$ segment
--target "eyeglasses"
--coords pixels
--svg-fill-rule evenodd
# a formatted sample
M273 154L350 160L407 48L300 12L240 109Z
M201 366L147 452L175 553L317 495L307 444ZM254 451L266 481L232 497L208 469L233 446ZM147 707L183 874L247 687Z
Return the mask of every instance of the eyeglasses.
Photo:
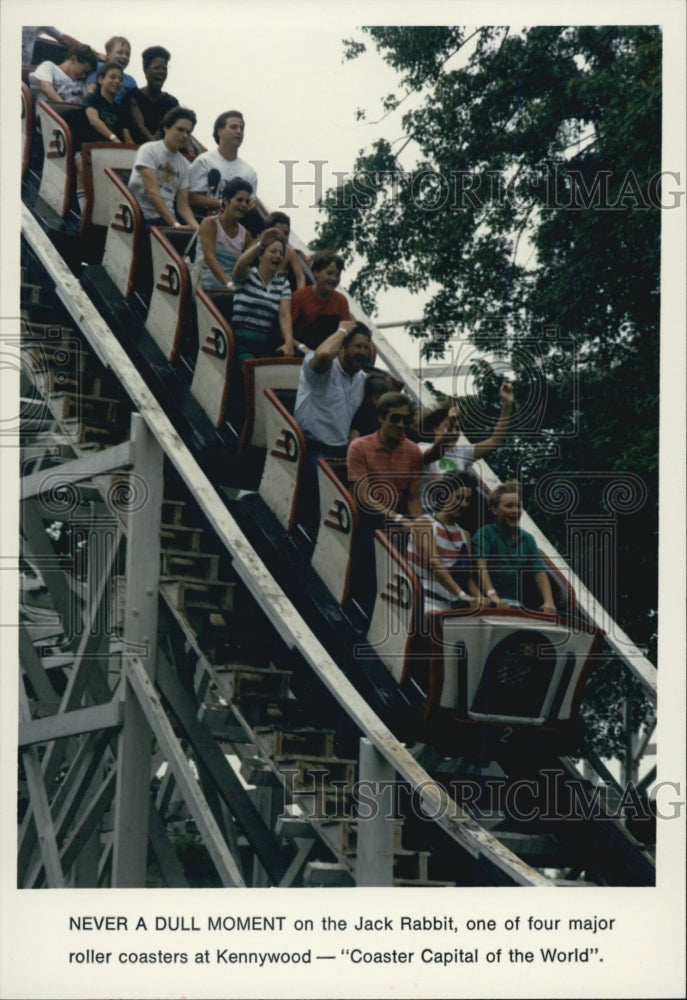
M409 415L400 414L396 413L392 413L387 415L389 420L394 425L402 423L406 426L410 426L412 423L412 417Z

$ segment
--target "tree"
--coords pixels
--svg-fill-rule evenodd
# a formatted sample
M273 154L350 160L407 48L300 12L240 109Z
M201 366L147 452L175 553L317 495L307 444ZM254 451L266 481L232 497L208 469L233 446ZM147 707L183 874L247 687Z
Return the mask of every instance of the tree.
M672 207L669 175L661 179L661 32L656 26L481 28L446 27L363 27L363 34L400 76L399 94L383 98L384 115L405 106L400 140L379 139L360 154L346 183L324 197L316 247L336 247L348 261L360 261L350 289L371 312L377 290L398 287L428 294L422 321L411 329L426 357L440 356L450 344L470 344L506 360L518 383L518 399L529 401L499 462L505 473L523 479L528 508L558 546L565 546L566 517L549 509L538 487L552 472L575 480L580 516L608 519L608 474L637 494L615 515L616 614L635 641L653 650L656 636L660 210ZM473 366L478 391L493 397L499 366L480 362ZM357 59L367 46L356 40L346 42L346 58ZM403 167L413 150L417 161Z

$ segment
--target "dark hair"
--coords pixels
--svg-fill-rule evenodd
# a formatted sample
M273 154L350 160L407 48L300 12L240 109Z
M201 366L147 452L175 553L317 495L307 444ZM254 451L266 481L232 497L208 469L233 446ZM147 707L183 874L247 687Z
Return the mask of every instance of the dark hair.
M442 512L458 489L467 489L475 490L478 484L472 474L465 472L451 471L429 483L424 494L424 499L435 512Z
M96 54L90 46L86 45L78 45L69 49L67 58L75 57L80 62L90 65L93 70L97 67L98 60Z
M447 417L449 413L456 405L454 402L448 402L430 410L423 412L421 422L423 431L428 430L432 431Z
M323 250L315 253L311 262L311 269L314 274L326 268L334 262L340 274L344 267L343 259L333 251Z
M99 82L101 78L105 76L110 70L115 69L119 71L123 78L124 72L122 65L115 61L108 61L103 63L97 71L96 79L96 83L98 87L100 86Z
M371 342L372 338L372 334L368 327L363 322L356 322L352 330L347 334L345 336L342 342L342 347L346 347L356 335L360 334L367 337Z
M144 50L142 54L142 65L144 70L157 58L162 58L165 62L169 62L171 55L169 51L162 46L151 46Z
M122 36L112 36L105 44L105 52L107 53L116 46L121 44L126 45L131 49L131 45L128 39Z
M213 138L215 143L219 144L219 130L223 128L229 118L239 118L245 125L245 120L242 113L236 110L229 110L218 116L213 126Z
M265 229L272 227L278 224L287 225L290 229L291 222L290 218L286 213L278 211L272 211L265 219L263 225Z
M247 181L240 177L235 177L225 183L221 193L221 199L228 201L232 199L235 195L241 191L246 191L252 195L253 191L252 185Z
M394 391L385 393L379 400L376 407L376 415L383 417L392 409L399 407L408 407L411 418L414 414L415 406L412 400L403 393Z
M180 106L177 106L167 111L162 120L161 127L165 129L172 127L179 120L183 118L189 119L195 128L197 121L196 113L191 110Z
M391 378L385 374L375 373L367 376L364 387L364 398L370 399L375 396L379 396L392 391L393 385Z

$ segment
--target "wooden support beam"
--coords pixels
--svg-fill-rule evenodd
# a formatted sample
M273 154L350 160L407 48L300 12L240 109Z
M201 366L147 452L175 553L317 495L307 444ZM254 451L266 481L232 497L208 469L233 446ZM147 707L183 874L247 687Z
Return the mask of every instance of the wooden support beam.
M132 443L135 459L134 466L139 482L144 483L148 494L132 505L127 522L127 545L124 641L127 649L138 648L141 658L137 661L150 677L154 676L157 647L157 618L160 554L160 529L163 494L163 452L141 418L136 413L132 417ZM134 697L124 672L120 693L123 702L124 716L119 738L112 883L114 887L142 887L146 881L150 787L150 727L140 697Z
M60 860L47 791L43 778L38 751L32 746L21 754L37 830L37 836L42 865L45 869L48 886L60 889L66 885ZM29 716L28 700L24 691L20 687L20 720L28 720Z
M21 478L20 483L22 501L37 496L46 490L53 490L61 484L70 484L130 466L132 463L130 442L124 442L96 452L90 452L86 455L33 473Z
M161 691L184 728L196 754L206 767L227 807L235 817L239 826L274 884L278 884L283 876L287 863L279 844L265 823L210 732L197 718L195 708L184 691L174 671L165 660L158 664L158 682Z
M223 886L245 887L245 883L238 867L227 846L169 721L165 713L156 690L141 661L136 657L125 657L125 675L154 734L161 746L169 765L173 769L176 781L220 876ZM140 770L142 761L137 763Z
M122 707L118 700L102 705L98 705L55 715L40 719L35 719L19 725L19 747L23 748L37 744L42 744L55 740L103 730L119 729L122 721Z

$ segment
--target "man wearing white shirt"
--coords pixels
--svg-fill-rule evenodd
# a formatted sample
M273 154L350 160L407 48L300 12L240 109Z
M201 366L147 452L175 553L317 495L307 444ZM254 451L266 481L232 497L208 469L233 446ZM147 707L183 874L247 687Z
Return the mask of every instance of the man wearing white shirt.
M227 181L240 177L252 185L254 195L257 191L257 175L254 169L237 155L243 141L245 130L245 122L241 111L231 110L220 115L213 126L213 137L219 148L201 154L191 163L189 196L191 206L198 216L212 214L219 210L222 190Z
M162 121L164 139L143 144L138 150L128 186L138 201L147 226L158 225L178 227L177 214L188 227L198 228L188 201L189 173L188 163L181 153L196 123L196 117L193 111L182 107L176 107L167 112Z

